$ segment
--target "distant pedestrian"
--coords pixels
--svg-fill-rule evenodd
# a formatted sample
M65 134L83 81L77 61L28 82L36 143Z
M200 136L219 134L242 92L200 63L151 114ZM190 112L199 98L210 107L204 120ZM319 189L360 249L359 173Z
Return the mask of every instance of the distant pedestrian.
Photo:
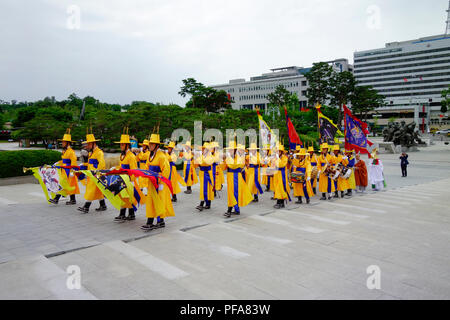
M408 156L404 151L399 158L401 161L401 165L402 177L407 177L407 167L409 163L407 159L408 159Z

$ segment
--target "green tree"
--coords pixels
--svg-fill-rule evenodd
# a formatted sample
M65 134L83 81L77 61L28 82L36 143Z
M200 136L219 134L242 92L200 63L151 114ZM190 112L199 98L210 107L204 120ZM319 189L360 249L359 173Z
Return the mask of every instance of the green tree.
M183 97L187 97L185 96L190 94L192 102L192 106L195 107L196 101L195 97L197 96L201 96L203 95L203 91L205 87L202 83L198 82L193 78L182 79L183 85L178 93L180 95Z
M330 84L329 82L333 72L332 67L328 63L320 62L318 63L314 63L313 66L309 72L304 75L308 79L309 88L307 89L306 96L310 104L314 105L318 103L322 105L329 98L330 94Z
M448 110L450 105L450 85L448 88L443 90L441 93L442 98L444 98L441 101L441 107L440 111L445 114Z
M355 89L356 81L352 73L348 71L338 72L333 71L333 72L329 80L330 86L330 101L331 105L335 105L339 106L339 111L337 124L340 128L342 124L343 113L342 109L344 104L348 104L353 93Z
M268 99L270 104L278 106L279 108L288 105L291 101L291 92L289 92L283 85L279 85L275 88L274 92L270 93L267 95L267 99Z
M192 78L182 80L183 84L178 93L183 97L186 97L187 94L191 95L191 99L186 103L186 108L196 108L203 109L207 113L215 113L222 112L230 108L232 102L228 97L227 93L223 90L216 90L213 88L205 86L201 83Z
M367 121L367 116L369 112L374 110L379 107L385 105L384 101L385 97L381 95L371 86L356 86L353 94L352 94L350 99L352 104L352 109L353 113L358 114L361 119L364 118L364 121Z

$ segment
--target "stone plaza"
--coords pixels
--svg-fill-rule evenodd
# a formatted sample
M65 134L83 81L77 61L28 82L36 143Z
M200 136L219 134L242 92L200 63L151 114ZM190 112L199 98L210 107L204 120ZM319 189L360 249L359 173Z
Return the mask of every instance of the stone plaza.
M320 201L316 196L309 205L289 203L284 210L274 210L270 193L264 193L258 203L252 203L242 209L241 214L227 220L222 216L226 209L226 187L213 202L211 210L198 212L195 208L199 201L198 185L194 186L192 195L180 194L174 206L176 217L166 219L166 228L144 233L139 228L145 221L145 207L139 208L136 220L120 224L112 222L118 212L110 205L105 212L80 214L73 206L47 204L39 184L29 183L0 186L0 299L450 299L450 146L438 141L433 145L409 154L408 178L401 178L399 154L380 154L388 187L380 192L358 193L349 198ZM68 280L74 266L79 272L81 287L71 288ZM373 269L378 270L379 281L376 287L370 285ZM78 204L83 202L82 196L77 196Z

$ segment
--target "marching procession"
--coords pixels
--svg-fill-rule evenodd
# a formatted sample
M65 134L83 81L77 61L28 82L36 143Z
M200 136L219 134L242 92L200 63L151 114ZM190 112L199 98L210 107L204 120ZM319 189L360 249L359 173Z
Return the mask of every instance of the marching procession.
M194 209L201 211L210 209L219 191L226 190L227 208L223 215L227 218L241 213L241 208L259 200L259 195L270 192L274 209L284 208L289 201L298 204L308 204L317 193L321 200L341 199L352 196L353 192L363 192L368 184L368 172L365 163L354 150L342 149L336 144L321 143L318 155L312 146L306 147L298 145L293 149L286 149L280 141L276 141L274 149L267 145L260 148L253 141L248 148L232 139L225 148L221 148L217 141L209 141L199 145L192 146L190 140L183 144L171 141L167 144L162 144L158 133L153 133L140 144L141 148L132 148L127 127L117 143L121 150L117 167L106 168L104 154L92 132L87 134L82 148L87 151L87 156L81 156L82 163L78 166L75 151L71 148L72 140L69 128L61 141L62 151L61 161L50 167L59 169L53 178L59 181L59 192L47 187L49 178L42 174L41 185L46 187L54 197L48 197L49 202L56 205L62 196L70 198L65 205L73 205L77 204L76 195L80 193L79 183L85 186L84 205L77 208L81 213L88 214L93 201L98 199L99 205L96 211L107 211L106 198L120 211L114 221L120 223L136 219L135 214L138 206L144 205L147 221L140 229L147 231L165 227L165 218L175 216L172 203L178 201L177 194L181 192L181 187L186 188L185 194L193 194L192 186L199 183L199 205ZM374 159L369 165L372 175L382 176L382 165L375 150L369 157ZM382 187L383 179L371 179L378 190ZM181 174L176 169L176 162L183 163ZM41 173L46 169L40 168Z
M260 148L253 138L246 149L245 136L239 140L235 134L224 147L212 138L202 144L191 144L191 137L181 144L171 140L166 144L162 143L159 133L159 123L152 132L136 149L129 135L129 128L125 126L119 142L121 153L114 165L108 165L91 128L82 144L80 162L78 166L69 127L61 140L62 150L61 161L53 165L23 169L32 171L40 183L49 203L57 205L61 197L68 197L67 205L76 205L76 195L81 193L79 184L85 186L84 205L77 208L81 213L88 214L93 201L98 200L99 204L95 211L107 211L106 199L120 212L113 220L118 223L135 220L138 208L144 205L147 221L140 229L148 231L165 227L165 219L176 215L172 204L178 201L177 195L185 188L184 194L193 195L192 186L199 184L198 204L195 208L198 212L211 209L215 200L226 189L227 208L223 215L227 218L241 214L241 209L251 203L259 202L261 193L269 193L275 209L285 208L288 202L310 204L312 198L318 195L322 201L351 197L355 191L364 193L369 183L376 192L385 187L382 161L378 157L376 147L370 153L367 147L373 144L367 139L367 125L353 116L344 104L345 120L345 148L341 148L335 134L340 131L334 123L320 112L320 106L317 106L320 138L319 150L315 150L311 141L307 147L300 139L285 109L289 140L289 147L285 148L283 139L279 139L265 122L257 109L261 142ZM360 157L364 152L369 158L368 166ZM182 164L181 175L177 170L177 164Z

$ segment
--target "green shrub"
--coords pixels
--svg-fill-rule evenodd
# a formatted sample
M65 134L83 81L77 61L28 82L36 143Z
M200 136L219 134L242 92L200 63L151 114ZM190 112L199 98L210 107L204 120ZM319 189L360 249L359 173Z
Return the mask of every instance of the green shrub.
M61 153L56 151L50 150L26 150L22 151L0 151L0 178L30 175L32 174L31 170L26 173L23 172L23 167L34 167L41 166L45 164L51 165L60 160L61 158Z

